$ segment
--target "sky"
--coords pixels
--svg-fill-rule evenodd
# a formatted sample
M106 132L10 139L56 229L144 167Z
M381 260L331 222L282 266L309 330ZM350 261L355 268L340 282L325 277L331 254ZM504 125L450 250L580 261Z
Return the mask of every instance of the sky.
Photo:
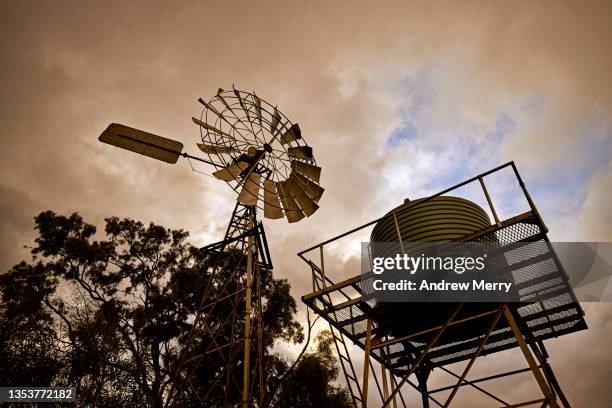
M113 121L179 140L193 153L199 133L189 118L200 114L199 96L209 100L219 87L251 90L275 104L299 126L323 171L321 181L326 190L316 214L294 225L272 220L264 221L277 276L287 278L297 299L311 288L309 269L295 255L298 251L378 217L407 199L429 195L502 163L514 160L550 231L550 238L559 241L612 241L612 78L612 11L610 2L547 1L529 2L313 1L85 2L30 1L0 3L0 71L2 143L0 155L0 271L27 257L27 247L34 237L33 216L46 209L67 215L77 210L88 222L101 226L105 217L116 215L188 230L196 246L221 239L236 198L224 182L192 171L186 162L171 166L100 144L96 138ZM612 356L607 347L612 331L612 304L585 304L590 330L548 342L552 365L570 399L578 406L606 406L609 392L606 380L612 373ZM521 207L517 195L502 181L491 192L501 198L500 214L508 216ZM357 255L355 242L330 249L339 265L338 280ZM516 355L483 358L483 371L510 364ZM512 392L522 396L529 388L527 380L518 380ZM474 407L475 402L457 402L458 407ZM299 319L304 322L304 308L300 303Z

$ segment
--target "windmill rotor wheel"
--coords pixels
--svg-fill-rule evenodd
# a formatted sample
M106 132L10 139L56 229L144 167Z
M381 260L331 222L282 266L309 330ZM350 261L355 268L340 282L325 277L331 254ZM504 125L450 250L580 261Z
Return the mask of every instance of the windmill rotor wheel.
M236 90L226 91L219 89L217 95L209 101L199 100L204 106L200 117L192 119L200 128L201 142L198 146L214 165L217 170L212 174L217 178L227 182L230 187L238 193L238 202L244 205L257 207L263 209L265 218L285 218L290 222L296 222L314 213L318 208L318 203L324 190L319 184L321 168L316 165L312 149L303 139L299 125L290 121L281 111L254 93Z

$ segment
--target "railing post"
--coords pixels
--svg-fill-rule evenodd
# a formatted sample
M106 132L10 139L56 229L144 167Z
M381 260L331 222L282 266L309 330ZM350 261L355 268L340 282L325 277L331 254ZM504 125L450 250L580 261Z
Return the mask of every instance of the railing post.
M543 232L547 233L548 229L540 215L526 188L526 187L513 161L511 165L517 179L525 197L529 205L531 210L536 216L544 231Z
M487 201L490 208L496 224L498 226L500 226L500 221L496 212L483 179L484 178L480 177L478 179L482 188Z

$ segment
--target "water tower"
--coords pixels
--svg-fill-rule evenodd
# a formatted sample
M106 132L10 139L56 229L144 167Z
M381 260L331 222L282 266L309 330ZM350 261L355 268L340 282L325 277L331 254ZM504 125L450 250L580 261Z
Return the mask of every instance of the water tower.
M549 407L570 406L549 364L544 341L587 328L583 312L568 282L567 276L547 237L548 230L530 196L514 163L510 162L426 198L406 201L385 215L305 250L297 254L308 264L312 274L312 292L302 297L307 306L329 323L346 381L356 407L405 407L408 389L412 389L420 395L423 407L451 405L461 390L471 388L491 399L492 406L518 407L528 406ZM341 276L348 269L345 263L329 253L343 247L348 251L358 242L370 239L369 257L384 250L373 246L377 243L398 243L405 252L411 246L433 242L455 244L468 243L491 244L505 249L522 248L510 257L503 256L503 266L512 282L514 301L459 302L409 303L378 302L366 294L370 272L356 270L354 276ZM527 209L500 219L486 185L489 177L509 171ZM487 382L498 381L521 373L531 375L540 392L528 401L506 401L487 389ZM479 357L515 348L525 363L524 367L468 380L468 374ZM472 201L457 196L457 192L475 186L480 189L489 212ZM431 372L444 372L454 380L450 385L432 388L428 382ZM355 346L363 352L363 364L356 361ZM463 363L460 372L456 372L455 363ZM523 243L538 244L537 251Z

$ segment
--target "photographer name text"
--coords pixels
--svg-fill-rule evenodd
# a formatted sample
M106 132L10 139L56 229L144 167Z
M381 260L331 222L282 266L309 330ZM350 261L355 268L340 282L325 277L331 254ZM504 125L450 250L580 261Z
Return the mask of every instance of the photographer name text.
M443 281L429 282L425 280L417 281L413 281L404 279L397 282L386 282L379 279L373 281L373 289L379 291L495 291L508 293L511 289L512 283L504 282L489 282L485 280L473 280L470 282L451 282Z

